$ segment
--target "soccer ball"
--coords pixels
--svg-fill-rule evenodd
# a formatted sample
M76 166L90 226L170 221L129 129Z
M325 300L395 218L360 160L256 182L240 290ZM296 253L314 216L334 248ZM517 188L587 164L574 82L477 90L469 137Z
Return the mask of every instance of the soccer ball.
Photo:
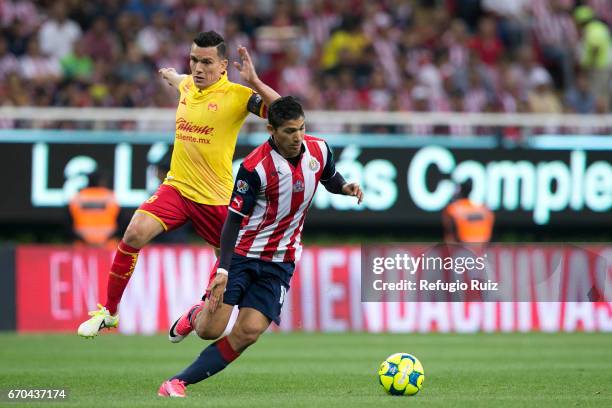
M379 381L382 386L389 394L396 395L415 395L422 388L425 377L423 367L420 361L412 355L405 353L397 353L388 357L380 366L378 373L379 377Z

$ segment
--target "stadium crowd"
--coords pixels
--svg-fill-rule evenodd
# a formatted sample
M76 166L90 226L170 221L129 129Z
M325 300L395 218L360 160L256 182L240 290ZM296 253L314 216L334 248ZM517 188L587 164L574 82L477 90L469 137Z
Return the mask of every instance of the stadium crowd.
M236 49L239 44L249 47L261 78L281 94L297 95L308 109L385 111L587 113L606 113L610 111L611 38L612 8L609 0L387 0L374 2L359 0L262 0L245 2L234 0L63 0L0 0L0 100L3 105L24 106L174 107L177 99L174 93L158 76L157 69L170 66L187 73L189 44L199 30L216 30L226 38L231 60L238 60ZM230 68L229 79L239 81L238 73Z

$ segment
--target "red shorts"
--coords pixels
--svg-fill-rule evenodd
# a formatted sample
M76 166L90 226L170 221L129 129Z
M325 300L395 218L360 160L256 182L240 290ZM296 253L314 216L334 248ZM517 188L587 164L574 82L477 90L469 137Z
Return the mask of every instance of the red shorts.
M228 210L227 205L216 206L197 203L182 196L176 188L168 185L162 184L152 196L138 208L138 211L148 214L160 222L166 231L170 231L184 225L187 221L191 221L197 233L211 245L218 248L220 245L220 238L222 227L227 216Z

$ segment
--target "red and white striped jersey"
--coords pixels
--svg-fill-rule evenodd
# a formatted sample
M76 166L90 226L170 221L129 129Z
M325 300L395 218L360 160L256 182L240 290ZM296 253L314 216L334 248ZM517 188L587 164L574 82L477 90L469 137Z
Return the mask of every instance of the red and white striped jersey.
M299 260L302 251L301 234L306 214L316 191L319 181L326 181L335 175L335 167L332 153L325 141L305 134L302 153L292 164L277 151L271 139L257 148L245 158L237 175L229 210L244 217L238 236L234 253L244 256L275 262L294 262Z

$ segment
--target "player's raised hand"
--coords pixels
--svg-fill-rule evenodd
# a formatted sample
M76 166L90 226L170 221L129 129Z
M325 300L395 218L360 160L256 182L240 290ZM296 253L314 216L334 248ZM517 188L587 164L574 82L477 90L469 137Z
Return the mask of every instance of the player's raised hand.
M177 73L175 69L170 67L171 68L162 68L158 71L161 75L163 79L165 79L168 83L170 85L176 88L178 88L181 81L184 77L184 75L181 75Z
M209 305L208 309L210 313L214 313L222 302L223 300L223 296L227 283L227 279L228 279L226 274L217 273L214 280L211 283L208 289L209 295L208 297L209 301Z
M354 196L358 198L358 204L360 204L363 200L363 192L360 187L358 183L352 182L354 183L347 183L343 185L342 190L342 194L350 196Z
M238 48L238 52L241 58L242 64L233 61L233 65L237 68L239 72L241 77L248 83L252 83L258 78L255 70L254 65L248 52L246 47L240 46Z
M174 68L160 68L158 72L160 73L162 77L170 83L171 78L176 75L178 75L178 74Z

